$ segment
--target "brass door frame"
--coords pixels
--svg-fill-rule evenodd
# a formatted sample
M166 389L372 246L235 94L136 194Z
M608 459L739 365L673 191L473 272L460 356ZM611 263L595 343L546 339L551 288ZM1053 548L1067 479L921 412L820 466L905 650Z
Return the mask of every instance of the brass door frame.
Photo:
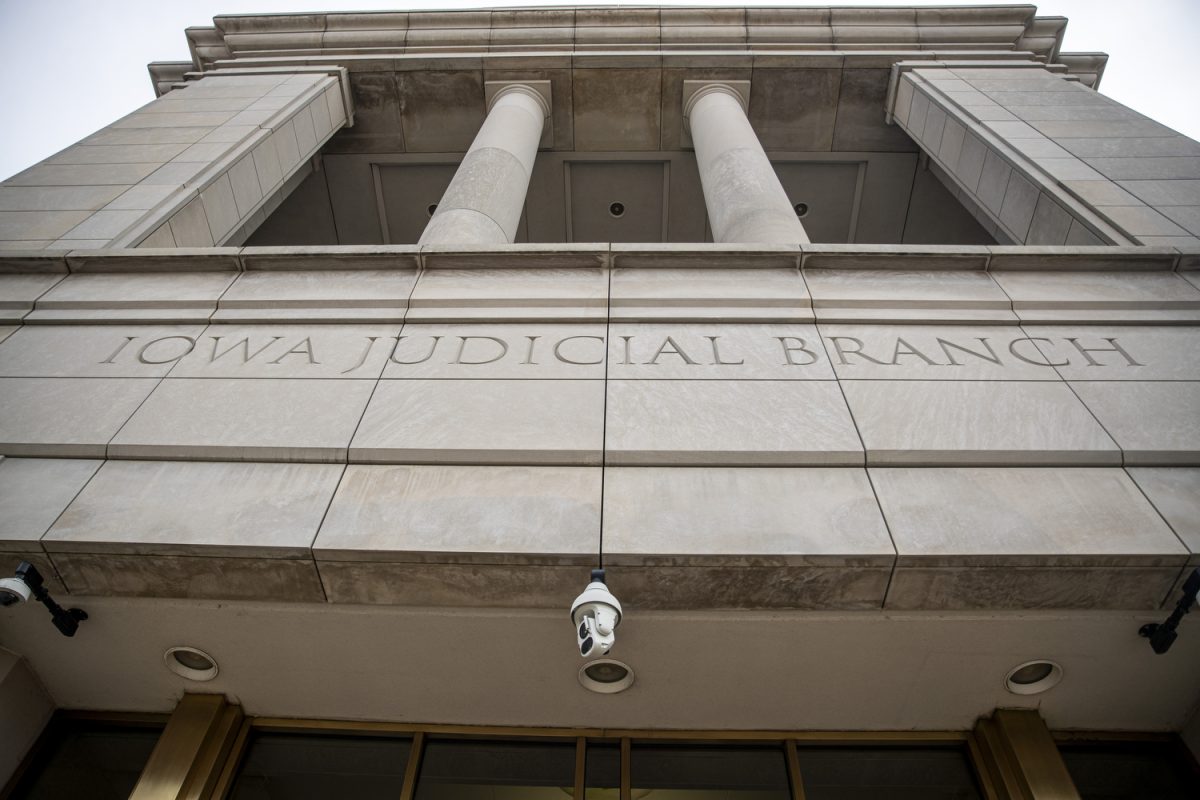
M683 744L773 744L783 749L793 800L805 800L797 748L819 746L941 746L963 749L986 800L1076 800L1078 794L1058 750L1058 744L1079 741L1145 741L1181 743L1176 734L1050 732L1037 711L999 709L970 731L881 731L665 730L484 726L244 717L240 707L219 695L185 695L171 715L82 712L57 712L0 796L7 797L60 725L74 721L111 725L164 726L131 798L137 800L222 800L229 795L253 733L259 732L391 737L412 737L400 800L413 800L425 745L431 738L492 739L496 738L574 742L575 797L583 796L587 748L592 741L616 742L621 750L620 798L631 798L630 755L636 742L667 742Z

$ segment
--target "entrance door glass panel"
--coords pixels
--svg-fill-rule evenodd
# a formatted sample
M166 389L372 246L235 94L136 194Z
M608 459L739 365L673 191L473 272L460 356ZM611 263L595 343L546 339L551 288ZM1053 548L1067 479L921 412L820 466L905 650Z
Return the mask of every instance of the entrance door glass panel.
M634 742L631 753L631 779L632 797L653 800L784 800L791 798L785 755L781 747L740 747L640 744Z
M415 794L416 800L564 800L574 792L575 741L551 742L526 742L495 740L427 740Z
M409 737L385 738L273 733L258 733L251 741L229 797L233 800L327 800L331 798L396 798L401 793L411 742Z
M807 800L876 800L883 797L893 800L976 800L980 797L966 752L957 748L913 747L799 747L798 752L799 766Z

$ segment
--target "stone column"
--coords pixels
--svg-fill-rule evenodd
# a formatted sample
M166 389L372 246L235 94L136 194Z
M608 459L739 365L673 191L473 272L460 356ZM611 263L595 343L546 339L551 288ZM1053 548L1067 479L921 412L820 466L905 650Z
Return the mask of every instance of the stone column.
M789 244L808 243L809 239L747 118L745 102L736 89L727 84L713 83L698 88L685 102L684 117L690 129L714 241L720 243L760 243Z
M501 244L514 242L521 215L536 154L550 110L549 102L536 88L525 84L511 84L500 89L490 100L488 115L421 236L419 244Z

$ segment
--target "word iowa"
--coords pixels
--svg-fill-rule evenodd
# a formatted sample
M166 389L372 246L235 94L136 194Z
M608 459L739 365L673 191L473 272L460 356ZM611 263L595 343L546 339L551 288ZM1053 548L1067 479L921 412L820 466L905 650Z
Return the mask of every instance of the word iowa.
M737 367L748 363L775 363L781 367L805 367L828 359L838 366L961 366L971 363L986 363L1001 367L1015 362L1047 367L1075 365L1140 367L1145 365L1114 336L1062 337L1016 336L876 335L867 340L851 336L700 334L690 332L666 335L615 335L577 334L568 336L451 334L346 337L317 333L301 336L259 335L175 335L155 337L124 336L99 364L141 363L154 366L185 360L193 364L276 366L314 365L337 366L346 375L385 359L399 366L430 364L469 367L500 363L534 366L549 363L583 366L610 364L651 367L660 365Z

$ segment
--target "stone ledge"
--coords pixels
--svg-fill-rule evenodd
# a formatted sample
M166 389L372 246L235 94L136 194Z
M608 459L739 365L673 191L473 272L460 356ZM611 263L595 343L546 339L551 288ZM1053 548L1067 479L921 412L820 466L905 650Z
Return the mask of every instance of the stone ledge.
M655 468L629 467L606 471L605 558L614 590L632 608L708 608L970 610L993 609L1153 609L1163 602L1185 565L1199 562L1157 513L1187 527L1197 469L1134 470L1134 476L1149 488L1154 507L1120 468ZM213 463L6 459L0 465L0 530L16 532L0 542L9 558L34 558L52 576L56 567L72 594L323 602L438 606L559 608L577 591L601 544L599 467L329 466L233 462ZM948 494L970 499L947 506Z
M188 271L221 271L410 269L418 265L428 269L592 268L611 265L632 269L733 267L772 268L795 266L798 255L805 269L876 269L1026 271L1182 271L1200 268L1200 255L1188 247L1114 246L1087 247L819 244L780 248L748 244L663 243L659 244L596 243L592 244L516 244L497 247L387 246L380 245L348 246L97 249L61 251L43 250L0 250L0 273Z

